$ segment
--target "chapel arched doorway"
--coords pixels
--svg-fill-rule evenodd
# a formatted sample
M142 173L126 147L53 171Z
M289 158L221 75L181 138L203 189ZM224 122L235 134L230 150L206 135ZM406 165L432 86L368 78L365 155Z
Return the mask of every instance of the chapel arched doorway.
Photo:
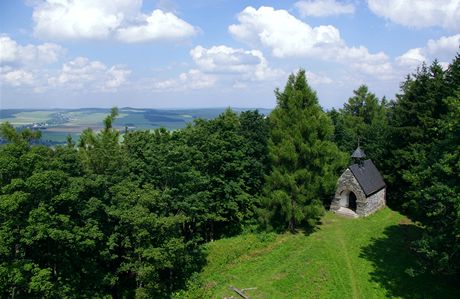
M355 194L351 191L350 191L348 195L348 208L356 212L357 206L357 202L356 204L357 199Z

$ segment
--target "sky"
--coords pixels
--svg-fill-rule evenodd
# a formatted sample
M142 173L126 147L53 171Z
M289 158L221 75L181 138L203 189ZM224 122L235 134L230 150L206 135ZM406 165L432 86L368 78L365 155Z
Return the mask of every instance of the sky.
M214 107L271 108L276 105L275 88L283 89L289 75L296 72L301 68L306 70L308 82L317 93L320 104L326 109L340 108L360 85L364 84L379 97L394 99L401 82L423 62L430 64L436 58L445 68L459 51L460 41L460 0L342 0L270 1L206 0L0 0L0 109L15 108L55 108L110 107L169 108Z

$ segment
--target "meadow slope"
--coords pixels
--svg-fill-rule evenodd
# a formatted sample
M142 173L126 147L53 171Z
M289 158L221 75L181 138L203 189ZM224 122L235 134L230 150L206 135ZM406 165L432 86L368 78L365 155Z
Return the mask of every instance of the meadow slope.
M417 275L410 275L412 269L416 268L415 259L410 249L410 242L419 232L419 228L402 215L389 209L385 208L374 215L364 219L350 219L341 217L329 212L323 217L321 225L315 232L307 235L302 232L295 234L286 233L278 235L273 233L246 234L231 238L219 240L206 245L207 255L207 263L202 272L190 281L188 291L179 293L177 298L220 298L229 297L240 298L228 287L233 286L240 288L257 288L246 292L252 298L456 298L460 291L453 278L443 278L429 274Z

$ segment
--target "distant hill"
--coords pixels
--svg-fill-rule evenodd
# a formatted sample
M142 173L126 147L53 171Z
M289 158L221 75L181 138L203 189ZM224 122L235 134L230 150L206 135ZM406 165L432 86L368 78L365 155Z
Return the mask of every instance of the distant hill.
M102 126L102 121L109 113L111 109L105 108L82 108L78 109L0 109L0 122L9 122L19 128L29 128L42 131L42 140L49 144L64 143L69 133L76 140L84 129L89 127L95 130L99 130ZM113 124L121 130L127 128L130 130L148 130L163 127L169 130L174 130L183 128L189 123L199 118L206 119L211 119L216 117L223 112L226 108L203 108L181 109L155 109L123 107L119 109L119 116ZM272 109L258 108L231 108L238 112L257 109L261 114L269 114Z

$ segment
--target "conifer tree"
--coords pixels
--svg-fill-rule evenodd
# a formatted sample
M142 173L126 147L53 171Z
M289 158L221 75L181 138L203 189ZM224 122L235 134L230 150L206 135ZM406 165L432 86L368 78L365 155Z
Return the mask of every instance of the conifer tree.
M361 147L365 150L367 156L381 169L385 162L387 142L389 132L387 115L388 107L388 103L385 98L379 100L375 94L369 91L367 85L361 85L359 88L353 91L354 95L350 97L343 107L337 111L334 109L327 113L332 117L335 128L335 133L334 140L342 151L350 153L356 148L358 139Z
M300 70L296 75L291 74L283 91L276 90L277 106L272 112L269 117L270 128L269 151L272 167L270 173L266 178L265 196L263 202L263 215L266 221L275 226L288 226L289 230L294 231L298 225L313 226L324 211L322 200L326 199L333 191L339 170L343 167L346 160L345 156L332 141L333 127L331 120L320 106L315 92L309 87L304 70Z

